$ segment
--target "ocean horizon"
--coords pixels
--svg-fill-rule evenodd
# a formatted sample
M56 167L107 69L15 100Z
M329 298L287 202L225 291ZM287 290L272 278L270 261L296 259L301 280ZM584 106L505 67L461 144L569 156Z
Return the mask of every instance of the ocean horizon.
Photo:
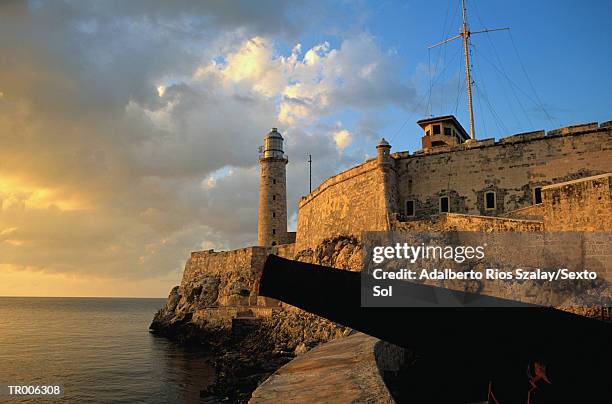
M150 333L148 329L154 314L166 303L164 298L64 297L0 297L0 385L63 385L65 394L59 399L65 402L192 402L198 400L200 392L214 381L214 368L209 364L210 354L199 347L179 345L162 337ZM20 402L11 398L11 402Z

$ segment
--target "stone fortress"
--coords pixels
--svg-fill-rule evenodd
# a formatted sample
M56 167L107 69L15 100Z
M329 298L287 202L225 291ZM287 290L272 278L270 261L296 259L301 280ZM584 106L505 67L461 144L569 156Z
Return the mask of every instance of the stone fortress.
M259 280L267 255L273 254L292 259L355 271L361 270L363 252L362 235L366 231L612 231L612 122L583 124L547 131L536 131L495 139L472 140L453 115L419 120L422 131L422 149L414 152L391 152L391 145L382 138L376 146L376 157L327 179L298 203L297 233L287 232L286 169L288 159L284 154L282 136L275 127L265 136L260 152L260 185L258 245L230 251L196 251L187 261L181 284L172 290L166 305L155 317L152 328L168 335L185 334L185 329L205 334L234 333L245 324L262 323L268 331L266 339L297 353L320 343L346 335L350 331L339 325L269 298L258 296ZM612 268L605 268L605 278L612 282Z
M495 139L472 140L453 115L419 120L422 131L422 149L411 153L406 151L391 153L391 145L383 139L376 145L377 157L329 178L299 201L296 233L287 232L286 171L287 158L284 154L282 136L275 127L265 136L260 152L260 185L258 245L230 251L194 251L186 264L181 285L172 290L165 315L180 317L189 311L195 323L230 327L236 318L268 316L283 305L276 301L258 296L258 279L268 254L351 270L359 270L362 263L360 238L364 231L442 231L446 230L501 231L612 231L612 122L583 124L547 131L536 131Z

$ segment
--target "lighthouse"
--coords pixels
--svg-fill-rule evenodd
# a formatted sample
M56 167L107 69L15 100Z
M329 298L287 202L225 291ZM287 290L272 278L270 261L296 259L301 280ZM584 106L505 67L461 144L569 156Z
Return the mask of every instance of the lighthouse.
M287 160L283 150L283 138L276 128L272 128L264 138L264 145L260 149L260 155L259 159L260 171L258 226L258 245L268 247L288 242L287 225L286 171Z

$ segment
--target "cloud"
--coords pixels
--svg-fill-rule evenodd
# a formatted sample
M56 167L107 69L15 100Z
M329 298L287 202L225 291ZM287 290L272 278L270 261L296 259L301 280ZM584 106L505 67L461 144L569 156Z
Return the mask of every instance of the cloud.
M352 137L351 133L347 130L345 129L341 129L333 133L333 138L337 148L340 151L344 150L352 141Z
M287 168L290 215L295 215L298 198L308 192L307 154L313 155L313 185L365 158L364 140L375 136L371 130L324 123L347 111L375 115L379 108L409 108L414 90L401 79L394 54L383 50L372 35L361 34L344 37L336 48L324 40L305 49L298 37L319 17L333 19L333 7L311 2L273 1L230 3L220 1L167 3L166 1L95 2L0 2L0 52L7 57L0 58L0 221L0 262L13 283L16 273L41 274L51 280L73 275L79 279L116 280L118 286L141 279L168 283L168 274L178 275L190 251L205 248L229 249L251 244L256 240L258 176L257 148L269 126L281 126L290 163Z

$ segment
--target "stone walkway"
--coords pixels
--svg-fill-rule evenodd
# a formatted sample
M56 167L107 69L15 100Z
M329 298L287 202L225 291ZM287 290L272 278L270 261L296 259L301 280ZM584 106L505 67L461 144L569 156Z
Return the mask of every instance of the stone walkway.
M249 403L253 404L266 403L285 403L292 402L307 403L311 402L322 403L394 403L378 371L374 353L375 346L380 340L361 333L357 333L349 337L338 339L322 345L296 358L282 367L256 389Z

